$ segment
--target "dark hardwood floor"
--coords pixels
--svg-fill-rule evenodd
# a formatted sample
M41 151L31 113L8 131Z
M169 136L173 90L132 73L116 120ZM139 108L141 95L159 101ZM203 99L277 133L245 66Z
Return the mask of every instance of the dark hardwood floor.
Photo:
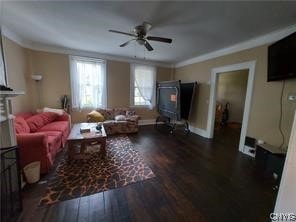
M157 131L151 126L143 126L138 134L129 136L135 146L142 154L144 158L155 174L156 178L151 179L124 187L88 196L58 203L51 206L37 207L39 200L46 188L46 184L37 184L28 186L23 190L24 206L23 212L18 221L46 221L50 222L67 221L198 221L233 221L238 222L269 221L269 213L272 212L276 196L276 192L272 190L273 181L266 179L256 173L254 159L238 152L239 130L233 129L225 129L215 133L215 140L208 140L193 134L186 136L178 132L171 136L163 125ZM42 179L47 179L50 175Z

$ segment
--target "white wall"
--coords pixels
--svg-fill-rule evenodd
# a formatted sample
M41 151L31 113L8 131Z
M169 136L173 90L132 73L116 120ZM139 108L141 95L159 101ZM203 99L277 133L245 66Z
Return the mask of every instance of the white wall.
M275 212L278 213L294 213L296 216L296 113L295 111L294 120L294 121L290 138L288 150L285 163L281 181L278 194L275 208Z

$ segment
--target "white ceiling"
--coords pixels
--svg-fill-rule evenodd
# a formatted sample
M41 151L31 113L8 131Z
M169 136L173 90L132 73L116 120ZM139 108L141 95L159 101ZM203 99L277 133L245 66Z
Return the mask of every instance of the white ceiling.
M233 45L246 40L296 24L296 2L167 2L78 2L38 1L32 2L12 2L4 1L2 11L3 25L26 41L35 44L74 49L132 58L135 56L149 60L167 63L174 63L198 56ZM152 23L153 27L149 34L153 36L169 37L173 39L172 45L150 41L155 51L144 53L144 47L135 44L131 44L124 48L119 48L120 44L130 39L129 37L108 32L109 28L129 32L135 26L144 21Z

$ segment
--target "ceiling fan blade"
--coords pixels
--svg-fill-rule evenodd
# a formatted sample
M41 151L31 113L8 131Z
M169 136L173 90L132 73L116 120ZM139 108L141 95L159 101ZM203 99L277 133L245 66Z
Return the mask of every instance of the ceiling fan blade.
M152 46L147 42L149 41L145 41L144 46L145 44L145 46L148 51L152 51L153 50Z
M149 36L145 38L148 38L146 39L153 41L157 41L167 43L172 43L172 39L159 37Z
M142 24L144 28L146 33L151 30L152 26L153 25L147 22L143 22L143 24Z
M133 40L130 40L120 45L120 47L124 47L130 43L130 42L135 40L136 39L131 39Z
M130 36L137 37L135 34L123 32L115 30L109 30L109 32L111 32L121 34Z

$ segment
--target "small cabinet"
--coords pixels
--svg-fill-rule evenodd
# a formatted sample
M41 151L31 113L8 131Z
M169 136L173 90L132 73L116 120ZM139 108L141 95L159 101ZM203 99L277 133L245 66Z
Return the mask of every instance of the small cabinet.
M280 149L276 147L266 144L257 144L256 147L256 157L255 155L256 165L257 169L262 171L266 177L271 177L275 172L280 180L282 173L286 155L286 151Z

